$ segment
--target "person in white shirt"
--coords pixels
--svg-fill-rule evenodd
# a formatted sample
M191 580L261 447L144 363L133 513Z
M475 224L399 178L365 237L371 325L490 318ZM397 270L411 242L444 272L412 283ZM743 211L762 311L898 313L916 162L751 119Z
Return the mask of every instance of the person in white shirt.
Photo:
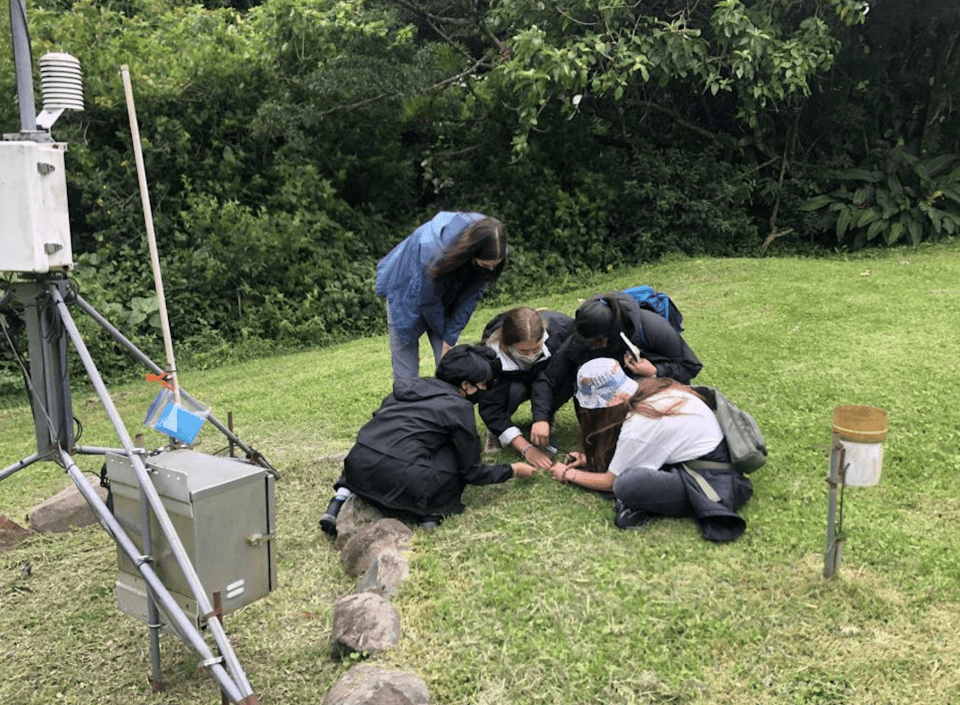
M622 529L642 528L653 516L696 517L705 538L722 541L738 538L745 529L745 521L735 513L752 494L752 486L748 478L730 469L695 470L684 465L690 461L705 460L717 463L729 463L729 453L720 426L707 400L692 388L669 378L649 377L637 381L626 376L616 359L598 358L585 363L578 371L576 396L580 407L582 452L568 454L565 463L556 463L549 469L554 479L602 492L612 492L616 500L615 525Z

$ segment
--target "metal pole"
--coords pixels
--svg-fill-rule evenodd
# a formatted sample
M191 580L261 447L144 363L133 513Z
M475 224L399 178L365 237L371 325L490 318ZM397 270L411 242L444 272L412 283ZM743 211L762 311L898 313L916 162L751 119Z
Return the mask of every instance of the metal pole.
M155 487L149 477L143 460L134 450L134 446L124 426L117 410L74 322L59 291L55 286L50 286L50 293L59 311L64 326L80 358L129 459L138 479L141 488L144 492L176 561L189 585L201 614L210 615L212 608L197 574ZM216 620L208 620L208 626L230 671L242 691L252 698L256 698L224 631Z
M109 453L120 455L126 455L126 450L106 447L90 446L76 445L71 450L74 454L85 455L105 455Z
M22 132L36 132L38 128L36 118L35 99L33 85L33 71L29 37L27 27L25 2L21 0L10 0L11 29L13 37L13 49L21 128Z
M146 597L148 632L150 648L152 677L151 681L153 690L157 692L163 689L159 647L160 617L154 592L148 586L146 590ZM142 545L143 555L153 556L153 543L150 516L150 506L147 500L144 488L141 486L140 490L141 528Z
M18 471L43 458L39 454L35 453L15 463L0 471L0 481L8 477Z
M57 446L68 450L74 443L72 404L70 390L66 343L59 318L51 307L47 287L55 287L62 292L67 281L59 278L17 282L10 284L10 293L23 305L23 315L28 341L29 359L28 392L30 396L37 438L37 453L43 457L55 457Z
M834 431L831 451L829 475L827 479L829 487L827 532L826 540L825 559L823 577L827 579L831 578L838 572L842 557L843 537L837 522L837 504L838 488L843 482L843 467L845 456L845 449L839 439L839 435Z

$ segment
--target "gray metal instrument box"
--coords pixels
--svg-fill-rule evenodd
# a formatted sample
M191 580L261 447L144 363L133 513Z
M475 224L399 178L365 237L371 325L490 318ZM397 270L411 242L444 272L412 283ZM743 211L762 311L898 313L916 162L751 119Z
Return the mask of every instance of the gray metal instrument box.
M274 535L275 526L274 475L262 467L234 458L206 455L187 449L175 449L143 457L148 473L204 588L208 599L213 605L213 594L219 591L222 611L226 614L267 595L276 584ZM124 455L106 454L107 474L113 496L113 514L139 549L143 549L139 482L130 460ZM162 582L189 618L201 623L206 615L199 615L197 603L152 510L150 514L153 568ZM116 585L118 604L123 612L147 622L146 583L135 565L122 551L118 550L119 574Z

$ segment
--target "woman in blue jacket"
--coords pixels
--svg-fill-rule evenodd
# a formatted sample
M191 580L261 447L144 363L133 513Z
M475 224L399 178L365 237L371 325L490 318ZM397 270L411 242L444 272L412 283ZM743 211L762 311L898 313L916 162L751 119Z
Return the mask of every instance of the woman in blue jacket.
M443 211L419 227L390 251L377 265L376 295L386 300L394 380L419 377L419 339L426 332L431 343L436 364L454 346L486 289L502 272L507 252L505 230L499 220L477 213Z

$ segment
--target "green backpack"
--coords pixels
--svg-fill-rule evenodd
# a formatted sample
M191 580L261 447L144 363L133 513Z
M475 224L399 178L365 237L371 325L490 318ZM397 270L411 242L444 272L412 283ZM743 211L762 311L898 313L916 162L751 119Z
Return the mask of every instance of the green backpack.
M729 468L746 475L765 465L768 453L761 430L752 416L734 404L718 390L712 387L696 386L692 388L705 397L714 411L728 445L731 458L731 463L715 463L707 461L691 461L686 464L695 469L720 468Z

